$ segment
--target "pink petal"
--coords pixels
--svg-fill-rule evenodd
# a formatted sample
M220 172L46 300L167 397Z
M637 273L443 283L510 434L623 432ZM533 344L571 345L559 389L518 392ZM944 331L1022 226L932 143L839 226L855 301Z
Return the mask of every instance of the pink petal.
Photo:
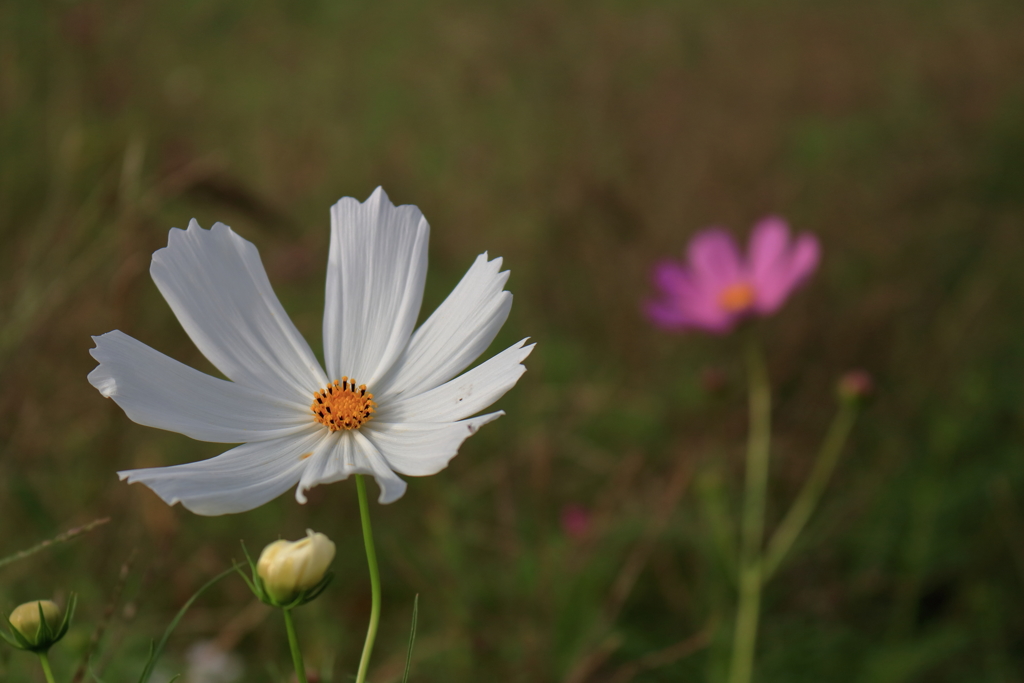
M694 320L690 325L690 327L703 330L705 332L716 335L723 335L731 332L736 325L742 318L742 316L727 313L699 320Z
M761 282L774 276L779 266L783 265L789 241L789 226L781 217L769 216L758 222L753 229L748 250L748 265L750 277L753 282Z
M694 309L687 308L684 303L681 307L678 301L674 302L658 301L647 301L644 306L645 316L656 326L667 331L678 332L684 332L690 330L700 330L714 334L723 334L729 332L735 325L740 317L717 310L704 309L700 308Z
M723 288L744 278L744 269L741 256L735 241L726 231L716 228L712 228L699 233L691 240L688 250L688 257L695 285L708 295L719 292Z
M644 303L643 310L645 315L651 323L660 328L670 331L681 331L687 327L687 319L678 306L674 305L674 301L658 301L652 300Z
M820 258L820 247L817 238L809 234L803 234L796 241L776 263L772 268L760 274L753 280L757 298L755 308L760 315L768 315L778 310L792 292L804 282L816 269Z
M652 280L662 296L645 304L645 314L655 325L667 330L680 331L687 329L700 329L715 333L727 332L735 322L735 316L721 308L717 300L718 292L710 286L696 280L692 272L671 261L666 261L657 265L652 272Z
M685 268L678 262L666 259L658 263L652 268L651 275L652 282L657 290L666 295L671 296L677 295L681 289L685 288L687 284L687 277Z
M719 302L720 293L725 287L744 280L746 275L741 256L733 238L723 230L713 228L699 233L691 240L688 250L688 267L672 261L663 261L652 268L652 281L660 296L644 304L644 313L653 324L664 329L675 331L698 329L715 334L722 334L731 330L743 315L724 310Z
M652 269L651 274L652 283L657 291L657 298L644 303L643 309L646 316L651 322L662 329L673 330L680 330L686 323L679 301L688 294L689 287L685 269L675 261L665 260L655 265Z
M790 265L794 286L800 285L816 270L820 261L820 244L817 238L810 234L803 234L798 239L793 250Z
M687 322L687 326L700 329L714 333L723 333L731 330L740 316L727 311L720 306L716 296L709 296L703 292L699 294L680 300L679 304L683 315Z

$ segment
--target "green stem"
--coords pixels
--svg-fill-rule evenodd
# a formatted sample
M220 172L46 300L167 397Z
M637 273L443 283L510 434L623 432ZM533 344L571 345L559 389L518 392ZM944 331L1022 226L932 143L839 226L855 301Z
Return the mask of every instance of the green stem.
M855 422L857 414L857 403L853 400L844 400L841 405L827 432L812 471L789 511L769 541L764 564L764 580L767 581L776 571L802 531L820 500L836 466L840 455Z
M739 594L729 683L750 683L753 679L754 664L760 613L761 591L763 584L761 573L760 558L749 566L741 569L739 580Z
M290 609L282 609L291 653L296 674L299 683L307 683L303 659Z
M43 671L47 681L47 683L55 683L55 679L51 668L47 652L39 652L38 654Z
M758 347L751 342L746 355L749 377L750 417L743 510L738 604L729 679L729 683L748 683L752 681L759 619L761 591L763 583L762 570L762 555L770 448L770 431L771 407L770 386L764 362Z
M364 540L370 576L372 597L370 621L355 683L365 683L369 663L379 623L381 606L381 590L379 573L369 514L369 509L363 475L356 474L356 482Z

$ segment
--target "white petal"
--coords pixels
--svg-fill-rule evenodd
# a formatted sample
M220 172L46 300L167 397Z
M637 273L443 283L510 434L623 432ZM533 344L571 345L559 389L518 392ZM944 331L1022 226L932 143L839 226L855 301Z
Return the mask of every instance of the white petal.
M187 333L202 353L231 380L269 394L298 401L309 400L314 392L326 384L326 377L308 345L291 322L272 289L255 246L237 235L228 227L217 222L211 230L203 230L194 219L186 231L171 229L167 247L154 252L150 272L155 282Z
M189 510L200 515L217 515L242 512L256 508L278 496L296 483L307 465L308 454L313 453L328 432L317 424L302 434L266 441L244 444L213 458L204 461L167 467L119 471L120 478L131 483L144 483L170 505L180 502Z
M323 442L310 460L309 464L300 481L296 493L296 498L301 504L306 502L305 492L317 485L331 483L346 479L352 474L364 474L374 476L381 490L378 502L385 503L393 502L405 494L406 484L388 466L375 447L358 430L337 433L333 434Z
M388 504L396 501L403 496L407 488L406 482L399 477L373 443L362 432L356 432L355 436L357 442L362 448L369 464L373 471L375 480L380 490L378 502L382 504Z
M117 330L92 338L97 345L89 352L100 364L88 376L89 382L106 397L113 399L135 423L183 434L197 440L227 443L238 443L271 439L298 433L313 424L308 406L288 402L231 382L212 377L176 361L127 335Z
M503 288L509 276L509 271L500 271L502 258L489 261L486 253L479 256L454 290L412 337L407 348L384 378L370 387L380 402L391 396L416 394L434 388L458 374L483 353L493 340L509 315L513 296Z
M375 419L368 426L376 424L378 420L386 422L414 422L421 423L452 422L463 419L488 407L514 386L526 369L521 363L532 351L535 344L524 346L526 338L462 375L436 388L415 396L403 396L390 402L382 401Z
M317 485L335 482L345 478L352 473L370 473L369 467L356 462L356 453L349 431L331 433L319 444L317 449L310 458L296 489L296 500L304 505L307 501L305 492Z
M419 313L426 274L429 226L416 206L394 206L379 186L363 204L352 198L344 198L331 208L332 229L327 278L324 323L324 350L328 374L332 380L347 376L372 386L388 369L406 346Z
M475 433L479 427L505 414L499 411L467 420L445 424L401 423L384 423L374 420L361 430L381 454L391 470L411 476L425 476L434 474L445 468L465 439Z

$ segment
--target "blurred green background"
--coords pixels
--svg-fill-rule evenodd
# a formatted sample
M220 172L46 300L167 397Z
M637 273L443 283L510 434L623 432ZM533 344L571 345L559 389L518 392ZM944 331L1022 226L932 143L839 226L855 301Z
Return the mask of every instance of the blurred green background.
M716 534L728 534L740 500L747 412L737 339L665 335L639 315L651 262L680 252L692 232L715 223L743 236L758 217L777 212L824 243L822 270L777 316L760 325L776 396L769 531L797 493L835 407L834 380L849 368L865 368L877 378L877 397L860 419L821 509L765 597L757 680L763 683L1024 681L1024 94L1024 4L1008 0L701 2L356 2L8 0L0 3L0 557L99 516L113 519L91 533L0 570L0 610L37 597L81 595L77 625L53 656L59 677L69 681L98 622L107 626L93 663L106 681L135 681L149 645L192 591L240 557L239 538L253 548L313 527L338 542L337 580L322 599L296 613L310 665L330 681L352 680L369 612L369 588L352 481L317 488L304 507L289 494L250 514L208 519L166 506L145 488L118 483L115 470L208 458L225 448L135 425L88 384L90 336L117 328L180 360L209 371L147 276L149 259L173 226L223 221L258 246L278 296L315 349L319 348L330 205L343 195L363 198L381 184L396 203L418 204L433 226L424 316L438 304L482 250L504 257L516 303L494 350L527 336L538 342L523 380L497 405L508 414L469 440L445 472L411 482L404 499L373 511L385 591L383 626L370 676L373 683L400 681L413 596L420 593L420 626L411 680L600 683L724 680L735 589ZM240 578L228 578L204 596L181 624L162 663L163 680L185 669L188 648L205 639L243 656L246 681L284 681L289 661L280 619L255 605ZM0 680L39 680L33 659L3 647ZM586 533L570 535L560 522L567 505L588 514Z

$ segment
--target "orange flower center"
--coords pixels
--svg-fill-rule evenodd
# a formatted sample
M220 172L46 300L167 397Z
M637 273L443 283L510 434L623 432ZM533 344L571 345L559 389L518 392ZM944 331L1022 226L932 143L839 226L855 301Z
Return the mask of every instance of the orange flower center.
M376 406L372 393L367 393L365 384L357 387L354 380L344 376L341 381L336 380L325 388L316 393L310 407L316 421L333 431L357 429L371 419Z
M753 288L750 284L743 282L738 282L728 286L721 291L718 296L718 304L725 310L731 313L738 313L746 310L750 308L754 302L755 296L755 292Z

